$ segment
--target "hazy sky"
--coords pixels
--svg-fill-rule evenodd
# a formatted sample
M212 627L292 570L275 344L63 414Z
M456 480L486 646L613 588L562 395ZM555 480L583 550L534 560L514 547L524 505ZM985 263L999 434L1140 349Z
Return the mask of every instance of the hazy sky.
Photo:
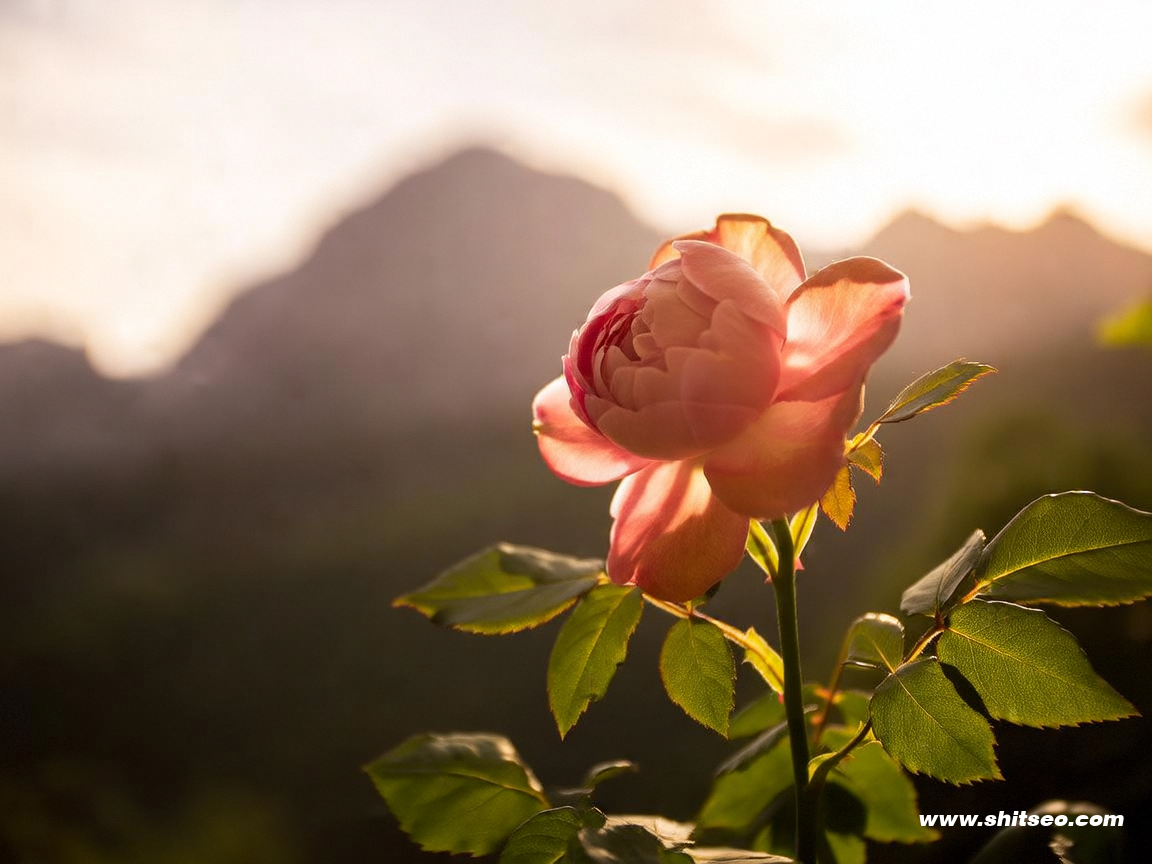
M238 287L297 261L324 227L410 170L430 164L464 143L489 142L542 168L575 172L619 191L641 217L671 232L703 226L723 209L761 212L811 246L842 249L859 242L900 209L913 205L956 225L987 219L1023 228L1068 203L1119 238L1152 250L1152 4L1145 0L1078 2L860 0L556 0L0 0L0 340L42 333L87 347L100 368L121 375L158 368L182 351Z

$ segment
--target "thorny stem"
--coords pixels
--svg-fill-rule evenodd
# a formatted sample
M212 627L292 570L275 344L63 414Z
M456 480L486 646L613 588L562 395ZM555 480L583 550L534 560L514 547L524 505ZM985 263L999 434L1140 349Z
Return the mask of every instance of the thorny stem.
M789 733L797 805L796 844L797 861L803 864L816 864L816 828L814 802L807 793L809 752L803 705L802 684L796 605L795 558L792 535L787 519L779 519L772 522L780 555L779 571L772 583L775 591L780 644L784 670L784 701Z

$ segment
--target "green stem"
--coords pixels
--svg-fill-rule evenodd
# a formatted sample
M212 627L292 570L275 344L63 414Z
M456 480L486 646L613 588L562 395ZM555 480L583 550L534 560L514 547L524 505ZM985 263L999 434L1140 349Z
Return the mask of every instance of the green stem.
M784 669L784 700L789 733L797 806L796 843L797 861L803 864L815 864L816 821L811 798L807 795L809 754L803 704L803 682L800 662L795 579L795 557L792 534L786 519L772 521L779 551L779 570L772 582L775 592L780 643Z

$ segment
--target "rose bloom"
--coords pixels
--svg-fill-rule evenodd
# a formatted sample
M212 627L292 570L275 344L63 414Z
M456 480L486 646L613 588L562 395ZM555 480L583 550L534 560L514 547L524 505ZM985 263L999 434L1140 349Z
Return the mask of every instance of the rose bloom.
M699 596L733 570L743 557L750 519L778 519L818 501L845 463L845 438L862 413L864 380L871 366L896 337L909 294L906 276L877 259L858 257L836 262L807 278L801 256L792 238L758 216L724 215L713 229L667 242L654 255L648 272L603 294L573 337L563 363L564 374L542 389L533 402L534 427L542 454L553 473L577 485L598 485L622 479L611 505L613 524L606 572L615 583L636 585L657 598L683 602Z

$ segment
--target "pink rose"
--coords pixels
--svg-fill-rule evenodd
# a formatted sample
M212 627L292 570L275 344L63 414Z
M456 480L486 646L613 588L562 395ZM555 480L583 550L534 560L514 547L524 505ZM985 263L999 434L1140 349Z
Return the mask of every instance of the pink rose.
M758 216L724 215L713 229L668 242L655 255L646 274L604 293L573 336L561 376L541 390L533 402L534 426L545 461L558 476L577 485L598 485L623 478L610 507L614 519L607 570L614 582L637 585L662 600L687 601L700 595L734 569L743 556L750 519L776 519L795 512L821 498L845 462L845 439L862 412L863 386L868 369L896 337L908 295L907 277L877 259L859 257L836 262L808 278L794 240Z

